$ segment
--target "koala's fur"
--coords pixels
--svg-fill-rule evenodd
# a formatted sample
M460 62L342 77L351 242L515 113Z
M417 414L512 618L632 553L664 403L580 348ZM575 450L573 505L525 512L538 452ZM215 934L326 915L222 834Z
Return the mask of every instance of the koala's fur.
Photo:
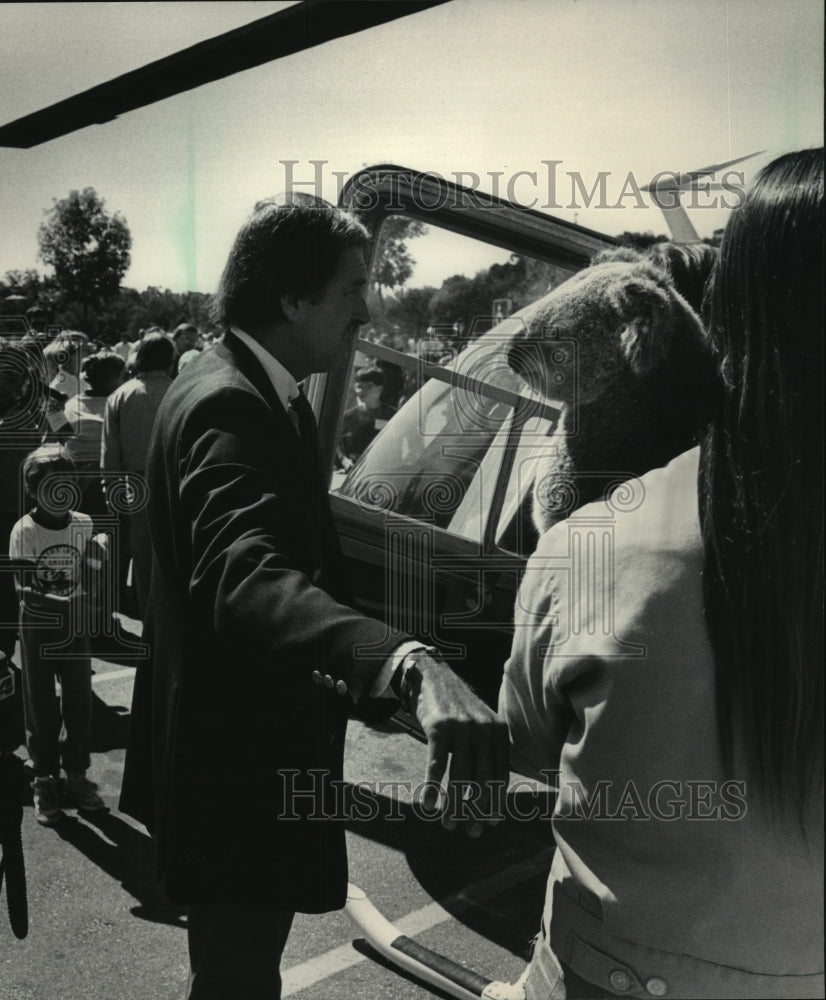
M549 401L563 403L558 426L550 441L549 457L538 466L534 491L533 520L540 534L581 505L603 497L609 488L664 464L697 442L701 431L710 367L704 331L699 316L703 287L717 256L711 248L662 244L645 253L626 249L610 251L533 305L526 316L526 329L514 337L508 347L508 361L513 370Z

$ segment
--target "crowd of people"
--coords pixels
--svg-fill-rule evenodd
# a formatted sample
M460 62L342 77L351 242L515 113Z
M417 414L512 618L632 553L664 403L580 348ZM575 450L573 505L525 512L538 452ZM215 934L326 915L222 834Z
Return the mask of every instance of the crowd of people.
M155 417L171 384L193 359L220 342L210 334L202 336L194 324L182 323L170 333L149 327L134 342L124 332L115 345L102 345L79 331L64 331L51 337L33 332L15 341L0 340L0 554L15 571L0 574L0 653L3 669L13 669L13 654L19 637L26 739L30 761L35 817L42 825L55 825L63 816L61 805L72 804L84 809L104 808L95 787L87 778L91 717L90 634L101 629L101 618L119 610L143 621L149 595L152 549L147 507L146 468ZM349 467L395 412L405 385L400 367L381 362L356 370L353 387L356 403L345 415L339 453L340 467ZM60 629L45 628L37 622L46 609L60 617ZM55 701L48 694L56 677L62 690L60 717L55 716ZM44 640L62 652L41 663ZM45 479L49 500L37 499ZM65 733L58 748L61 725Z
M188 906L189 1000L280 995L280 958L296 911L319 912L343 906L347 879L344 827L332 819L349 716L382 721L402 704L417 717L427 739L428 804L456 808L474 788L477 809L445 817L474 836L501 818L491 806L511 767L559 782L552 832L557 847L533 957L513 992L528 1000L607 996L822 997L823 754L823 449L823 150L783 156L765 168L727 226L703 310L714 366L703 444L643 477L645 504L617 524L612 578L571 580L555 568L571 541L565 521L545 532L522 582L498 714L479 700L433 649L353 610L320 458L315 420L299 383L312 373L329 371L369 317L365 301L367 232L357 220L319 201L261 201L234 241L217 295L225 337L197 361L197 329L147 333L137 345L93 352L81 334L66 334L48 346L0 344L0 525L16 576L0 575L3 651L9 659L21 631L26 730L38 821L58 822L63 795L90 811L104 806L89 780L89 646L81 625L113 556L111 516L125 525L148 657L137 666L120 809L146 825L156 841L159 878L169 899ZM359 370L338 454L351 463L394 412L392 372L372 364ZM669 798L670 815L601 816L589 794L602 785L622 791L626 811ZM601 634L589 596L602 588L616 613L613 634ZM673 812L677 791L700 786L703 815ZM56 743L53 678L60 680L65 741ZM230 802L255 802L254 818L240 818ZM44 608L61 624L44 633Z
M32 332L15 342L0 340L0 554L12 569L0 575L0 655L7 670L19 635L26 741L32 775L35 816L40 823L51 826L62 818L61 804L70 803L85 809L104 808L93 784L88 780L91 703L90 635L101 627L101 617L120 609L141 618L145 609L151 569L151 547L146 520L144 475L154 417L178 367L186 356L211 347L191 324L182 324L170 335L154 330L143 332L133 344L125 334L113 348L105 348L78 331L64 331L50 339ZM55 716L54 678L61 684L60 718ZM42 621L47 611L54 621ZM65 736L58 746L61 725Z

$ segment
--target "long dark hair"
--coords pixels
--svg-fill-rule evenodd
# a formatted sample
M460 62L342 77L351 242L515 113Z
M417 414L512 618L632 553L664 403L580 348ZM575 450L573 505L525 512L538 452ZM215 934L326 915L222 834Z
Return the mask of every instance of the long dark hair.
M823 607L823 150L809 150L780 157L764 169L726 227L708 305L708 331L719 372L711 423L703 445L699 486L704 548L704 591L706 615L715 655L717 715L725 762L730 768L740 739L751 780L775 808L789 802L802 810L823 781Z

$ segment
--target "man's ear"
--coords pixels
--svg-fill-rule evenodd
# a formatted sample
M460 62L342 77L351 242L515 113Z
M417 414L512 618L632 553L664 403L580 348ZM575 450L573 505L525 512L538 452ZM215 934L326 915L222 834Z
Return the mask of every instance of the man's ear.
M300 300L292 293L283 293L280 297L280 303L282 311L287 320L294 323L298 317Z

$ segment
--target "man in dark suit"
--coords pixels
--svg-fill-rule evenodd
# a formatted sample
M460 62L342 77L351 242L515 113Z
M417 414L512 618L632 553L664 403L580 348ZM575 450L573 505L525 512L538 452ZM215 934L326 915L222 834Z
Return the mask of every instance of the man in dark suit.
M294 912L322 912L344 905L347 879L344 827L336 820L335 783L342 778L346 717L385 718L395 709L394 694L407 698L429 738L428 778L441 781L452 753L450 782L507 780L507 733L491 711L429 649L388 636L386 626L349 608L341 552L330 513L312 413L297 383L311 373L329 370L347 350L360 325L367 321L365 249L368 235L358 222L327 204L305 199L291 203L261 202L235 240L217 296L227 332L222 345L196 359L171 386L159 413L148 462L149 513L155 560L145 634L153 653L137 672L121 808L145 823L157 839L159 873L168 897L189 907L190 999L279 996L279 961Z

